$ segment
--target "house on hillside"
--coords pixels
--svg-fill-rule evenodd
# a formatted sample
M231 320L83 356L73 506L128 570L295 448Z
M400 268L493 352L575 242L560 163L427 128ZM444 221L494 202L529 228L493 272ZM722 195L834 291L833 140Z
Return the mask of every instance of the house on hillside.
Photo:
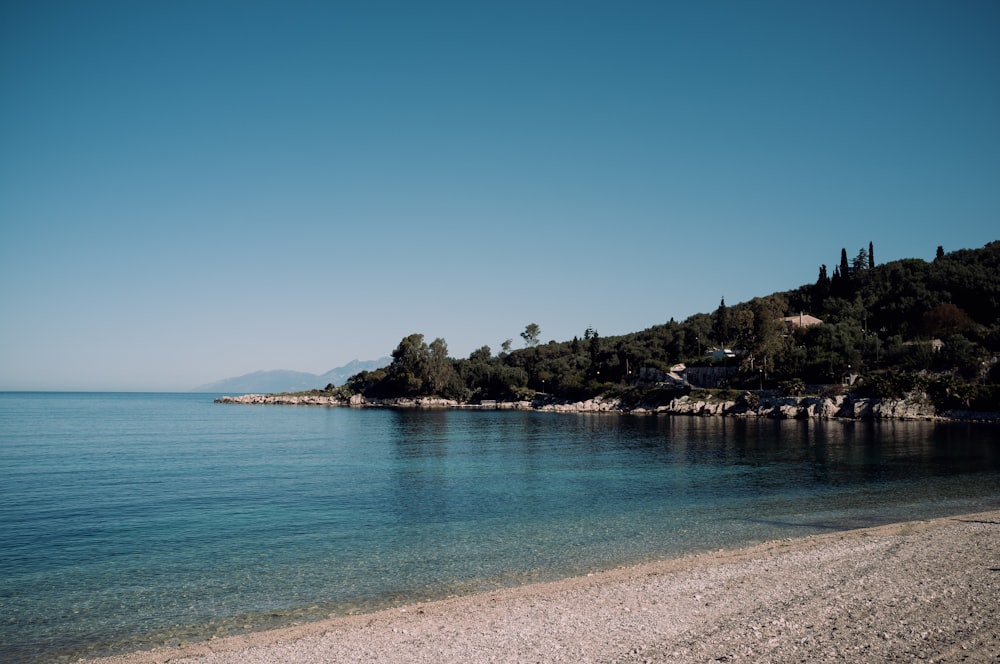
M801 314L794 316L784 317L782 320L789 334L797 328L804 328L822 324L822 320L810 315L799 312Z
M642 367L639 372L638 384L643 385L653 385L664 387L682 388L688 385L686 374L687 368L684 364L678 364L673 366L669 372L667 372L651 367Z

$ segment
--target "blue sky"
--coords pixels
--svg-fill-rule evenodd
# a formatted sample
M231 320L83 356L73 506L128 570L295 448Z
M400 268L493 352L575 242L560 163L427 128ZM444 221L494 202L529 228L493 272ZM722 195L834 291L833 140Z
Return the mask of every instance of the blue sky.
M626 333L712 309L816 280L818 268L873 242L878 262L985 244L1000 237L1000 6L994 2L613 2L381 3L222 1L75 2L7 0L0 10L0 389L179 390L263 368L322 372L353 360L385 356L410 332L445 338L454 357L513 338L535 321L544 341L569 339L591 326L605 336Z

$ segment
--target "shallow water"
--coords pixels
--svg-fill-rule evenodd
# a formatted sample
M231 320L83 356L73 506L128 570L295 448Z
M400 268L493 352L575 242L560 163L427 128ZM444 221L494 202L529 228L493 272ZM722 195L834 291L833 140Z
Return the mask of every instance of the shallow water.
M426 599L560 577L696 551L896 521L1000 508L1000 427L972 424L801 422L479 411L407 411L309 407L217 405L205 394L69 394L5 393L0 402L0 661L31 662L111 653L309 620Z

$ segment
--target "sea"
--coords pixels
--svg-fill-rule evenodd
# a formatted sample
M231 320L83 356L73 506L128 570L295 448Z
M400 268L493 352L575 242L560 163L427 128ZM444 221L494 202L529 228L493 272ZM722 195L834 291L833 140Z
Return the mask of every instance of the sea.
M184 643L558 578L710 550L895 522L1000 509L1000 426L968 423L804 421L465 410L411 410L217 404L210 393L0 393L0 662L59 662Z

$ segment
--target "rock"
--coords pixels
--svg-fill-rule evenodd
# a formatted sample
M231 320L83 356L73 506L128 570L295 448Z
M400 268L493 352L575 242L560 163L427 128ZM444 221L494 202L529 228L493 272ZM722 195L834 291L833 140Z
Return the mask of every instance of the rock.
M797 404L783 404L778 407L778 416L785 419L795 419L799 417L801 410Z
M632 408L626 407L617 399L598 397L579 402L554 402L547 397L534 401L490 402L489 409L526 410L531 409L553 412L628 412L638 415L687 415L776 418L785 419L873 419L926 420L938 418L985 421L1000 421L1000 413L954 410L939 414L925 393L913 393L899 399L853 398L843 395L828 397L780 397L773 393L745 393L734 401L721 401L713 399L693 400L687 395L675 398L668 403L645 402ZM436 409L451 408L479 408L477 404L466 404L447 399L432 397L386 399L367 399L361 395L354 395L345 400L324 393L291 395L273 394L250 394L218 397L213 401L222 404L307 405Z
M843 397L839 396L834 398L822 398L817 405L816 410L817 416L824 419L829 419L837 416L843 401Z

